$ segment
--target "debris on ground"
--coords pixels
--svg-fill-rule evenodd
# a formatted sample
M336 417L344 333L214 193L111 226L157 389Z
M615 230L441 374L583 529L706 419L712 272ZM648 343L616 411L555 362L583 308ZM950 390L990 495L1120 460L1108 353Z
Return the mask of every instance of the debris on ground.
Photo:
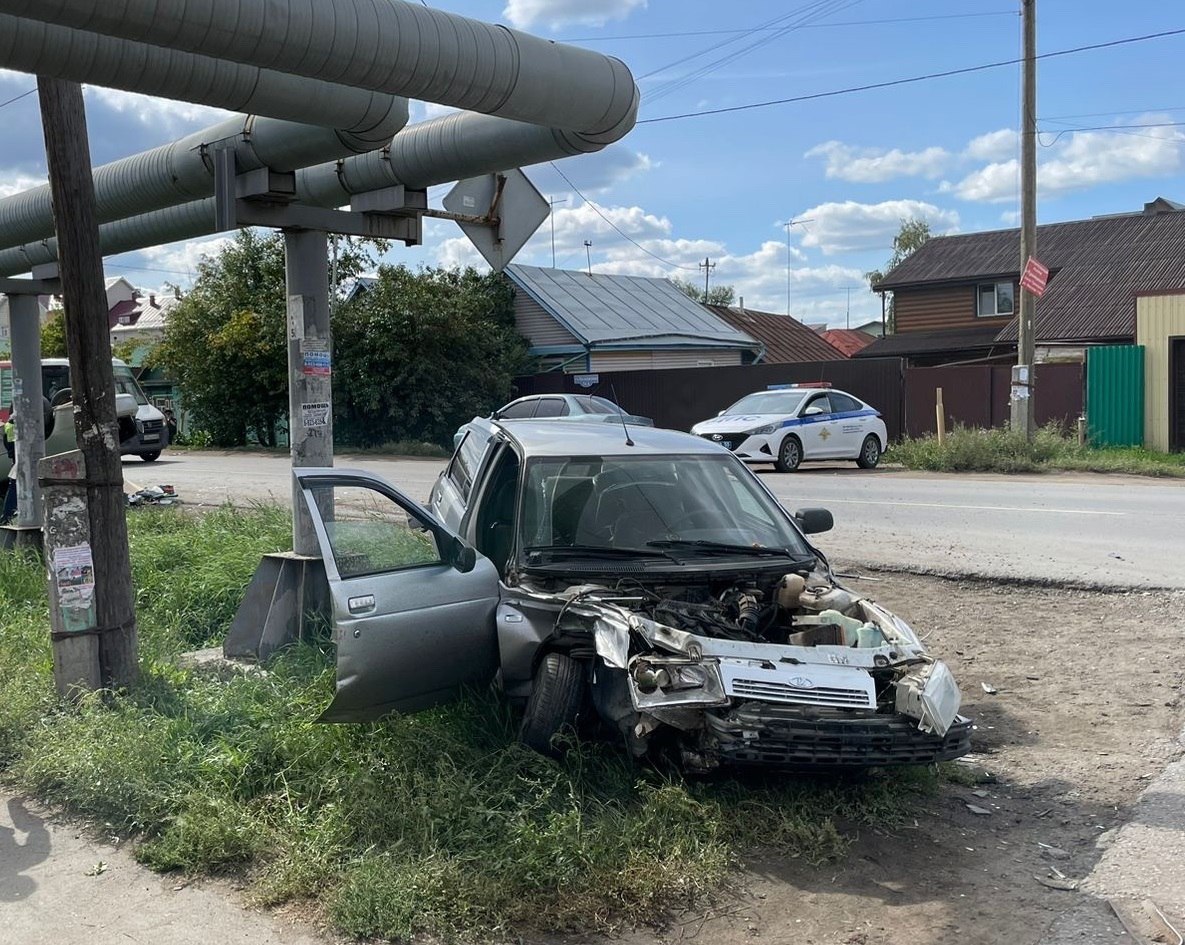
M992 814L992 811L986 808L970 803L965 803L966 808L973 814L984 816L988 816Z
M132 506L150 505L169 506L181 503L174 486L166 484L151 486L140 488L133 492L125 493L127 505Z
M981 682L981 686L984 692L990 695L998 694L998 689L994 686L986 682Z

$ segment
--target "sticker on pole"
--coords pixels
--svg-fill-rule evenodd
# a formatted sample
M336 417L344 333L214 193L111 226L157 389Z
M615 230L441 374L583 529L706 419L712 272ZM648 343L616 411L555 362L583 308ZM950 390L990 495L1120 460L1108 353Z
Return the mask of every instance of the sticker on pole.
M305 338L300 341L300 346L302 361L302 371L305 376L329 377L331 373L331 358L327 341Z
M306 403L301 405L301 421L303 429L323 429L328 427L331 408L330 402L319 402L317 403Z
M65 630L71 632L84 632L95 627L96 615L94 598L95 580L92 551L88 543L54 549L52 557L52 573L57 594L57 598Z
M1049 269L1030 255L1020 279L1020 285L1039 298L1044 294L1047 286Z

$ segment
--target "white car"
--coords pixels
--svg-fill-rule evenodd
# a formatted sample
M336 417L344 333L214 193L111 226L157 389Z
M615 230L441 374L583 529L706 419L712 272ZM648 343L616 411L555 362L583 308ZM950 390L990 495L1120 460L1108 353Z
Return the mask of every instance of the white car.
M865 402L825 384L777 385L748 395L712 418L692 426L691 433L725 446L746 463L772 463L779 472L793 472L804 461L827 460L854 460L862 468L875 468L887 446L887 430L879 412Z

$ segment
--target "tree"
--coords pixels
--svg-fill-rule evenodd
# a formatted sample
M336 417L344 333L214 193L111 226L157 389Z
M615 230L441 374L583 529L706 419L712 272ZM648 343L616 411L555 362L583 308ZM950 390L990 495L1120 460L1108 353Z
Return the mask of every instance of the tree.
M64 358L68 356L66 342L66 336L63 310L59 309L49 311L47 319L41 329L41 357L46 358Z
M376 285L336 311L333 323L334 347L335 436L341 443L362 446L402 440L420 440L449 445L456 427L478 414L485 414L510 398L512 378L532 368L525 340L515 330L512 289L503 277L473 270L425 269L415 273L403 266L380 268Z
M730 285L719 285L709 288L706 298L704 291L696 284L676 277L670 280L677 288L690 298L706 304L728 306L733 305L736 297L734 287Z
M901 226L893 241L893 253L882 269L869 271L865 274L869 282L871 291L877 291L876 286L894 269L930 239L932 234L929 222L921 218L910 218L901 220ZM894 301L890 299L887 311L886 333L894 332Z

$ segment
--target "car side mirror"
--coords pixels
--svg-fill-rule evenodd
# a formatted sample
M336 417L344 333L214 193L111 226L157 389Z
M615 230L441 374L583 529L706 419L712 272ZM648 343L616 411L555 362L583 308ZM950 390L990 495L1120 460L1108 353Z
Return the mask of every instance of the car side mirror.
M451 564L456 570L462 573L469 573L476 567L477 555L475 549L457 538L453 538L451 550Z
M722 410L718 411L717 416L716 414L717 417L722 416L724 415L725 411L723 408Z
M806 508L795 511L794 517L799 527L804 534L816 534L831 530L834 526L833 514L829 510L822 508Z
M815 406L809 406L803 411L803 416L811 416L820 415L824 413L822 408Z

